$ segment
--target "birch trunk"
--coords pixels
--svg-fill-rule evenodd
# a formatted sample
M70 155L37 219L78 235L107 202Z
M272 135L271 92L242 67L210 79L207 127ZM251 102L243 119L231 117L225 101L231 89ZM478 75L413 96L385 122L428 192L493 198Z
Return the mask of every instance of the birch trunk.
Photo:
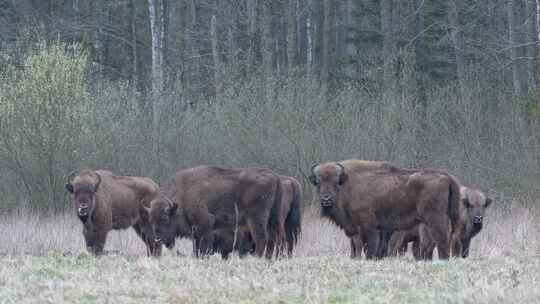
M297 10L296 12L297 4L297 0L288 0L287 19L287 63L288 69L287 69L289 73L294 69L297 64L296 56L297 46L297 35L296 20Z
M522 43L521 38L520 24L521 12L519 0L508 0L507 6L509 37L509 44L512 67L513 90L516 96L523 96L526 92L526 79L525 81L526 71L523 65L523 55L521 43Z
M152 170L152 176L158 180L159 180L160 158L160 134L161 102L161 95L163 80L161 39L162 41L163 33L161 29L160 22L162 10L156 7L156 0L148 0L149 15L151 39L151 49L152 65L151 69L152 97L153 128L152 145L153 165L149 165Z
M456 64L457 76L460 89L462 96L464 92L465 72L465 64L463 52L464 48L463 40L459 18L459 14L461 7L461 0L450 0L449 3L448 16L450 27L450 35L454 51L454 55Z
M215 94L216 96L221 92L220 73L221 66L220 63L218 51L218 46L217 35L216 24L217 20L215 15L212 15L211 19L210 30L210 35L212 54L213 62L213 66L214 74L213 72L214 84Z

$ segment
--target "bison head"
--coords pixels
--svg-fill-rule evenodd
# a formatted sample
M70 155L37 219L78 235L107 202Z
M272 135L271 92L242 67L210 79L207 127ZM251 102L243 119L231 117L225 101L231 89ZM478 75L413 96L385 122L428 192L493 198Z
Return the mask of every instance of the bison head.
M467 220L470 223L477 229L481 229L483 224L483 220L485 213L486 208L492 203L492 199L486 196L481 192L477 190L473 190L468 188L462 187L461 192L461 200L464 207L466 208Z
M319 197L322 208L329 208L334 206L338 199L340 188L344 185L348 178L344 167L339 163L330 163L326 164L314 165L312 168L312 173L308 180L316 187Z
M150 202L150 208L144 207L149 216L149 220L156 238L155 241L164 245L170 249L174 247L176 232L176 212L178 205L170 200L169 198L164 195L160 195Z
M67 191L73 194L73 203L76 208L79 219L84 223L85 223L93 212L95 207L95 197L101 183L101 179L100 175L93 171L84 170L71 181L68 180L65 186Z

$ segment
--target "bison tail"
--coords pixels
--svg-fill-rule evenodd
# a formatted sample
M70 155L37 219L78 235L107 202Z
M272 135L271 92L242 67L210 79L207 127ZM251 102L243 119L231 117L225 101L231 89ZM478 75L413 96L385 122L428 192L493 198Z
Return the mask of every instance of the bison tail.
M458 183L455 178L449 175L450 182L449 187L448 210L451 223L452 231L453 233L458 231L460 229L461 221L461 217L460 194L460 188Z
M299 237L301 233L301 210L302 194L299 186L297 183L293 183L293 199L291 204L290 209L285 221L285 225L286 239L288 247L288 254L291 255L294 247L298 242Z
M283 247L285 237L284 228L280 222L280 217L282 212L281 201L282 191L281 186L281 182L279 176L275 179L277 180L274 195L274 201L271 209L268 228L270 237L273 241L273 248L267 248L267 250L274 251L275 249L276 257L279 253L279 249ZM275 253L273 252L267 254L267 256L270 257Z

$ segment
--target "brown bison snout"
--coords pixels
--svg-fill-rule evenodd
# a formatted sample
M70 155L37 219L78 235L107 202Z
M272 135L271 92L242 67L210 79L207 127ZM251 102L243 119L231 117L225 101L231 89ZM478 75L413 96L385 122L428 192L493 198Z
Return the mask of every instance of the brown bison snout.
M89 215L88 214L88 207L89 209L88 205L84 204L84 205L82 204L78 206L77 212L80 217L85 216Z
M333 205L333 198L331 194L321 194L320 196L321 206L324 207L329 207Z

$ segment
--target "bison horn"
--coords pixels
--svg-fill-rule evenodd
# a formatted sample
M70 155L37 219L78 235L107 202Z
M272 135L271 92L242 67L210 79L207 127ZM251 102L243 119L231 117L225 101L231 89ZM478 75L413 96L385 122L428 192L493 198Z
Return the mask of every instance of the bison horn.
M73 170L67 175L66 176L66 182L69 183L71 182L71 180L75 175L78 171L79 170Z
M318 175L319 164L316 164L311 167L311 171L313 175Z
M151 208L147 207L143 205L142 204L142 208L146 213L150 214L151 210Z
M170 207L174 205L174 204L168 197L164 195L163 197L166 202L167 202Z
M338 162L337 164L336 162L336 167L339 168L338 173L338 178L339 184L343 184L346 180L346 175L344 166Z
M102 180L100 175L97 172L96 174L97 178L97 182L94 189L94 193L97 192L98 189Z
M340 168L339 174L340 176L345 173L345 169L343 165L338 162L337 164L336 162L336 166Z

